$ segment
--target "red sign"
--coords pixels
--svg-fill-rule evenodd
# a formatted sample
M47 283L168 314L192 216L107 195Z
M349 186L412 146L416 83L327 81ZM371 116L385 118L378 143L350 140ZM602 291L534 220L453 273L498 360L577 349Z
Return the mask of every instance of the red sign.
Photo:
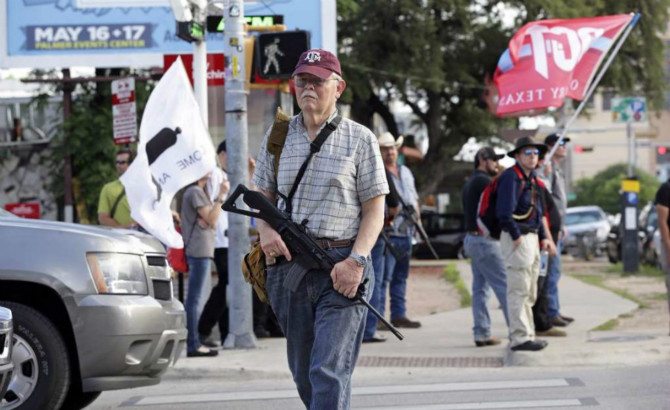
M224 85L224 56L221 52L216 54L207 54L207 86L219 86ZM164 54L164 64L163 68L166 72L175 61L176 61L177 57L181 57L183 63L191 83L193 84L193 54Z
M137 118L135 98L135 82L133 77L111 81L112 93L113 129L114 141L116 145L130 144L137 139Z
M5 209L10 212L20 217L31 219L40 219L41 214L40 211L40 203L5 203Z
M543 20L529 23L516 32L509 43L509 47L500 58L494 77L494 81L497 88L497 114L501 115L561 106L565 97L582 100L603 58L632 19L632 14L617 15L592 18Z

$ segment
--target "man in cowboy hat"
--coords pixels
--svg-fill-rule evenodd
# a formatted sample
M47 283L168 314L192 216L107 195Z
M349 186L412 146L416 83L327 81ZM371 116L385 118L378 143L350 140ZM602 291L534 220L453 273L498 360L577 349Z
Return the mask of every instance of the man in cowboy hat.
M560 256L563 239L567 233L565 226L565 219L567 208L567 199L565 178L561 164L566 157L567 151L567 144L571 139L567 137L563 137L559 142L559 134L551 134L545 138L545 144L551 149L557 144L559 144L550 160L551 172L548 177L548 188L555 203L560 217L560 221L561 229L556 242L557 250L557 254L549 258L549 263L546 281L547 293L547 314L551 319L553 326L566 326L574 320L572 317L562 315L560 311L558 284L561 274L561 261Z
M515 165L502 173L499 178L496 205L496 216L502 231L500 238L501 251L504 258L507 276L507 305L510 333L510 346L512 350L538 351L547 345L546 341L535 339L534 324L532 309L536 296L540 262L540 248L548 250L552 255L556 250L548 239L542 221L543 208L537 186L538 182L534 171L541 153L546 152L547 146L537 142L530 137L520 137L515 142L515 148L506 155L516 159Z
M391 323L396 327L417 328L421 326L421 322L410 320L406 314L406 285L409 272L409 266L414 228L412 221L406 219L402 214L402 203L414 207L416 215L420 215L417 193L413 174L407 167L398 163L398 150L402 145L404 137L400 135L396 140L391 133L385 132L379 136L379 143L383 160L389 179L389 185L393 184L403 201L399 204L400 212L394 220L391 228L388 232L391 244L404 256L396 259L388 252L385 258L384 269L384 280L380 294L379 308L385 305L386 284L390 283L389 287ZM380 313L384 313L383 307Z
M362 281L369 280L365 296L368 300L374 288L374 276L369 254L383 226L384 196L389 192L377 139L370 130L339 115L336 104L346 85L341 76L340 64L336 56L326 50L313 49L302 53L292 75L301 112L290 120L277 174L274 169L273 156L268 150L269 131L264 137L252 183L265 195L296 222L304 225L306 230L337 263L331 271L314 269L293 256L279 234L262 220L258 220L260 242L268 264L266 288L272 308L286 337L288 363L302 401L307 409L350 409L351 379L361 345L366 311L365 306L353 299ZM322 142L320 149L310 158L311 147L317 145ZM298 178L301 167L304 171L302 178Z
M507 313L506 293L507 289L505 268L498 240L480 235L477 225L477 210L481 194L498 173L498 161L503 158L505 154L497 154L492 147L482 147L476 154L474 164L475 170L463 188L462 195L465 228L467 233L464 240L464 249L471 261L473 279L472 284L472 310L474 324L473 328L475 345L481 347L501 344L500 340L491 336L491 324L488 307L488 302L492 288L502 309L506 322Z

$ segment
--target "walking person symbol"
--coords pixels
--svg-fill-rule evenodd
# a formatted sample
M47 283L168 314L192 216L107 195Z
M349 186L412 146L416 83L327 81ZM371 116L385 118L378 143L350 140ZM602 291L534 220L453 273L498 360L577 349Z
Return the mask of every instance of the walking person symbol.
M284 56L284 53L278 48L279 42L279 38L275 38L273 44L267 45L264 49L264 54L268 57L265 65L263 71L264 74L268 74L268 73L272 64L277 74L280 70L279 63L276 56Z

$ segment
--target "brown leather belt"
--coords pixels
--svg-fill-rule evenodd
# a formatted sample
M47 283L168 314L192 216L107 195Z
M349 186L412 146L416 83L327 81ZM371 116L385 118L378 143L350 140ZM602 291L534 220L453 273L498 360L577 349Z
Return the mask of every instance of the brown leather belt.
M316 241L322 249L326 250L334 248L343 248L351 246L354 244L355 239L334 240L322 239L316 239Z

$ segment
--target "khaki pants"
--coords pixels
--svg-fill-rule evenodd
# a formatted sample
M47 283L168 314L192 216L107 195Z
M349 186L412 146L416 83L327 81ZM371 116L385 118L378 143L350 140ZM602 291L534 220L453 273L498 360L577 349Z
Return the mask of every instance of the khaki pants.
M670 296L670 266L668 263L667 258L666 250L662 240L661 239L661 244L660 248L661 252L660 256L660 260L665 276L666 289L669 296ZM670 311L670 297L668 299L668 306Z
M500 240L501 250L507 273L507 305L509 320L510 348L534 339L535 334L532 307L535 303L537 292L537 282L540 264L540 251L538 235L533 233L522 235L520 245L515 248L514 242L508 233L502 232Z

